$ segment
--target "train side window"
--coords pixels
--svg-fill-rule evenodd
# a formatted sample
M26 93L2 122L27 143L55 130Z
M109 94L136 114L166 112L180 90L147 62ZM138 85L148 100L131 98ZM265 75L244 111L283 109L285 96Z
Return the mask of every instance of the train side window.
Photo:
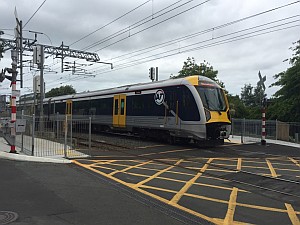
M118 115L118 106L119 108L118 103L118 99L115 99L115 105L114 103L115 106L114 111L114 115Z
M124 99L121 99L121 110L120 115L124 115L125 104Z

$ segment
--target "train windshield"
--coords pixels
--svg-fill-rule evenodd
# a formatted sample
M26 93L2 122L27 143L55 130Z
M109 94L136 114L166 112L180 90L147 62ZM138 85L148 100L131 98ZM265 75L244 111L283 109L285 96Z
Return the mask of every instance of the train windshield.
M207 109L211 111L216 111L220 112L221 111L225 111L226 109L225 97L223 91L219 88L215 86L196 86L196 88L200 96L203 103L203 106Z

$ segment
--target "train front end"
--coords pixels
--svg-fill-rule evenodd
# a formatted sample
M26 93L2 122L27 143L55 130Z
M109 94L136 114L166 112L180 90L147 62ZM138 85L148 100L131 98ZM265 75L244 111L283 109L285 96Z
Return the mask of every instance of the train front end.
M224 91L218 84L210 79L205 77L199 76L198 79L199 79L198 83L195 87L201 99L206 121L205 123L206 129L206 140L222 143L229 137L231 130L231 122L228 101Z

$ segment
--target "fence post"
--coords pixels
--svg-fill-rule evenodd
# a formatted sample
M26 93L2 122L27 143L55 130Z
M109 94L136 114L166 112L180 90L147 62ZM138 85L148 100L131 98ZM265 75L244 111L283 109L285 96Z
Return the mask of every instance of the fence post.
M245 119L244 117L242 121L241 134L241 143L244 143L244 136L243 138L245 131Z
M266 113L266 109L263 105L262 110L262 126L261 141L261 145L266 145L266 119L265 115Z
M232 117L231 122L231 133L233 139L234 136L234 120Z
M34 156L34 151L35 145L34 141L35 143L35 114L33 114L32 119L32 144L31 155Z
M275 120L276 124L275 125L275 129L276 135L275 133L276 138L275 136L277 142L278 138L278 121L276 118L276 122Z
M58 116L59 118L59 114L57 111L56 116L56 138L59 139L59 123Z
M92 126L91 125L91 117L89 117L89 153L91 156L91 132L92 134L91 130Z
M67 137L68 123L67 114L65 117L65 122L64 129L65 133L64 144L64 157L67 158Z
M21 152L25 151L24 150L24 136L22 131L21 136ZM24 117L24 110L22 110L21 120L22 119L23 121Z

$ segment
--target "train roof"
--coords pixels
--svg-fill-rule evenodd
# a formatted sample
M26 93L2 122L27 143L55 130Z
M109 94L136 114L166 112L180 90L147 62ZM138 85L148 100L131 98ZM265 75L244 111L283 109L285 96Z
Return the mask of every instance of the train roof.
M170 79L160 81L144 83L140 83L128 85L112 88L94 91L78 93L74 94L54 97L46 98L45 97L44 101L52 100L50 101L58 101L66 99L70 99L83 98L95 96L100 95L111 94L125 92L136 91L146 89L152 89L164 87L168 86L185 85L198 85L200 81L201 82L207 82L219 87L219 85L212 80L206 77L202 76L194 75L196 76L191 76L182 78Z

